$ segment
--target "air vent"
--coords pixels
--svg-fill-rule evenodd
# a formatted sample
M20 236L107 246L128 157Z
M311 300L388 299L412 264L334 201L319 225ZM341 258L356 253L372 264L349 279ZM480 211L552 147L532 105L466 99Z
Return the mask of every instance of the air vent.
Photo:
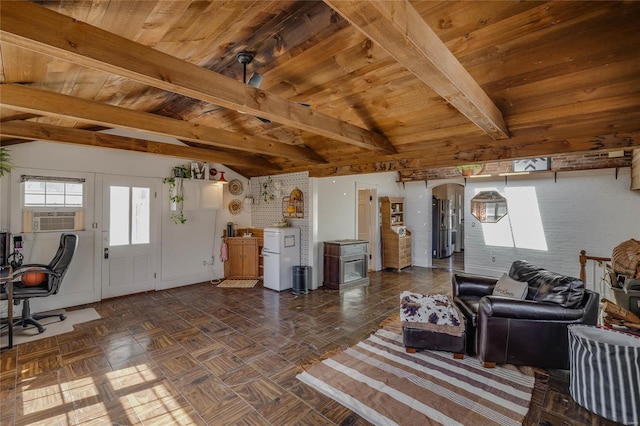
M81 230L83 225L83 216L82 211L23 211L23 221L24 227L23 232L49 232L73 230Z

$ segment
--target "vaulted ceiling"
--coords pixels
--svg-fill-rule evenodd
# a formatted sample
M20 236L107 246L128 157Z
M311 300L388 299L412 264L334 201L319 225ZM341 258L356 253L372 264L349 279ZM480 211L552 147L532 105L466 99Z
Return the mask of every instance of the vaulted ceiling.
M247 176L306 171L313 177L393 170L411 170L568 153L623 149L640 145L640 2L584 1L540 2L501 1L463 2L359 0L291 1L89 0L22 2L1 0L0 5L0 130L3 146L39 140L130 150L221 163ZM101 133L106 128L122 128L173 137L184 143L178 145ZM241 52L251 52L255 59L247 65L247 76L256 71L264 77L258 89L244 83L243 66L236 57Z

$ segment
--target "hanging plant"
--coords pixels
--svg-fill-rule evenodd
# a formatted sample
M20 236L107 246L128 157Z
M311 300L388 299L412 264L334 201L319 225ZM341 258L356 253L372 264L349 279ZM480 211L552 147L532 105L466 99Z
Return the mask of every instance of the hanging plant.
M465 177L474 175L480 172L484 165L480 164L466 164L468 165L464 165L456 166L456 169Z
M9 172L12 168L13 166L10 161L10 155L8 149L5 147L0 147L0 177L4 176L5 173Z
M262 198L265 202L272 201L275 199L274 191L273 182L270 176L262 183L261 188L261 196Z
M172 213L170 217L175 224L183 224L187 222L187 219L185 218L182 210L180 210L180 211L176 213Z
M187 222L187 220L183 212L184 193L183 186L183 178L172 176L167 178L163 178L163 183L169 185L169 192L170 208L172 211L170 217L175 224L183 224ZM176 170L178 168L174 168L174 175Z

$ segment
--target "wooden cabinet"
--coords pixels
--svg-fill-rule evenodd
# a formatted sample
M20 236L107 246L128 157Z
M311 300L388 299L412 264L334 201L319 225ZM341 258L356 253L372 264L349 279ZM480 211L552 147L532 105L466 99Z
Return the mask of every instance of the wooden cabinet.
M242 236L246 234L250 234L255 238L257 238L258 250L258 278L262 278L264 275L264 258L262 252L264 245L264 229L260 228L241 228L237 230L238 232L237 236Z
M230 279L239 279L260 278L259 267L259 245L258 238L252 237L232 237L225 239L228 250L228 259L224 263L225 278Z
M412 265L411 254L411 232L404 227L405 217L404 199L400 197L380 197L381 219L382 247L382 264L383 268L391 268L399 270Z

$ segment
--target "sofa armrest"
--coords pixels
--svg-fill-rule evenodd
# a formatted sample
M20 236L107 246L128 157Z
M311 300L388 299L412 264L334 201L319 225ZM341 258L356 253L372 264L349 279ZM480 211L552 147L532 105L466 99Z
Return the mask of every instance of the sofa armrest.
M579 308L566 308L556 304L550 303L539 302L528 300L510 299L497 296L485 296L480 300L478 315L488 317L499 317L513 319L570 322L577 321L581 322L594 313L597 315L597 293L590 293L585 295L585 299Z
M453 296L475 296L480 297L492 294L494 286L498 280L496 278L490 277L462 274L454 274L452 277L452 284Z

